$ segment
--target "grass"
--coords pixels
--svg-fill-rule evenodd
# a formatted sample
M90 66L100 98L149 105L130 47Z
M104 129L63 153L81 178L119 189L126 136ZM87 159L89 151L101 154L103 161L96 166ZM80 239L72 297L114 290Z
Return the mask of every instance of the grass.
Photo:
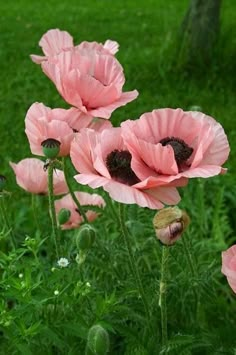
M201 106L204 112L216 118L224 127L231 145L231 155L226 165L229 170L226 175L203 181L191 181L190 186L182 191L183 199L180 205L188 211L192 220L188 238L199 271L199 280L186 276L187 265L181 253L182 243L171 251L170 269L176 277L170 280L170 289L168 297L171 335L174 346L179 342L180 347L190 343L198 342L199 350L192 354L211 354L210 350L203 350L208 341L219 345L217 351L233 342L235 322L232 318L233 300L229 287L220 278L220 252L235 242L236 183L235 178L236 153L235 96L235 67L236 47L233 35L236 24L236 2L231 0L222 3L221 24L221 33L211 66L202 72L195 68L190 71L184 68L179 58L177 39L178 32L189 1L139 0L120 1L116 0L58 1L53 0L32 2L28 0L10 1L0 4L1 18L0 49L1 77L0 92L0 132L1 146L0 150L1 174L8 176L7 190L14 191L9 203L13 209L12 218L19 239L24 240L25 235L34 233L34 216L32 212L30 197L18 188L8 162L16 162L31 155L24 129L24 117L30 105L37 101L52 107L67 107L56 91L54 86L42 72L40 67L31 62L29 55L41 53L38 43L39 39L49 28L65 29L73 35L76 44L84 40L103 42L109 38L120 42L120 50L117 56L126 71L126 90L137 89L140 94L137 100L114 112L112 122L116 125L127 118L138 118L142 113L163 107L180 107L187 111L192 105ZM138 344L128 324L141 329L142 319L136 312L141 309L140 301L135 304L135 291L130 292L125 301L127 306L137 306L134 312L127 316L127 309L123 308L124 289L128 292L131 282L123 243L117 235L117 229L108 211L97 224L105 250L112 251L112 265L116 268L121 280L117 285L117 278L107 266L105 254L98 248L89 255L85 270L86 277L98 288L92 293L98 306L96 317L111 327L111 333L119 334L112 346L117 346L117 354L147 354L141 350L133 351L135 346L145 341L145 329ZM154 212L128 206L129 226L136 237L133 245L143 281L153 308L153 314L159 316L154 300L158 289L157 277L159 277L160 255L152 238L153 230L150 222ZM73 279L75 289L79 287L68 271L68 276L47 276L43 281L44 291L36 285L39 299L42 291L46 300L53 291L54 285ZM197 334L202 330L198 324L193 322L189 315L194 304L194 288L198 290L202 304L199 324L209 331L193 339L191 334ZM80 305L76 303L68 314L68 344L74 344L71 322ZM27 307L35 307L35 300L29 296L29 305L17 295L23 304L21 311L23 315ZM65 330L60 323L60 313L64 310L59 308L56 328L57 334L64 334ZM18 273L26 259L35 274L38 268L26 257L22 263L19 255ZM46 237L49 220L42 219L39 223ZM43 198L37 208L47 211L47 201ZM58 347L63 346L54 334L50 334ZM114 297L110 286L115 285ZM105 289L105 300L101 298ZM65 302L70 302L69 295ZM47 240L44 247L47 251ZM73 269L74 276L78 271Z

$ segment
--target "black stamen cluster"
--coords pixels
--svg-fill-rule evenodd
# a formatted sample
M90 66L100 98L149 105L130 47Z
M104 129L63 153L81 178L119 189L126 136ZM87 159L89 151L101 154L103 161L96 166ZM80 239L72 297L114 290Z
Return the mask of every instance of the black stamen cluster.
M185 143L182 139L174 137L167 137L163 139L159 142L164 146L169 145L173 148L176 162L178 166L179 166L186 162L189 158L193 152L193 148L192 148Z
M112 178L116 179L118 181L130 186L139 182L140 181L136 175L131 168L131 159L132 157L129 151L125 150L118 150L116 149L107 155L106 160L106 165L110 174Z

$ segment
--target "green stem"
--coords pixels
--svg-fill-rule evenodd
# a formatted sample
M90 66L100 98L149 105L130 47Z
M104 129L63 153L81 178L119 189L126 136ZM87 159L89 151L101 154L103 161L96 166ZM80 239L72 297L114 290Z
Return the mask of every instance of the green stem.
M59 253L58 251L59 245L57 225L56 215L54 202L53 183L53 174L54 166L53 161L50 161L50 163L48 169L48 188L49 208L49 212L51 220L52 225L52 229L55 246L56 250L57 258L59 258Z
M169 247L167 246L162 246L162 253L161 272L160 287L159 302L159 306L161 310L161 319L162 339L162 346L164 347L166 346L168 341L167 324L167 313L166 300L167 280L167 267L168 263Z
M81 216L82 216L85 223L88 223L88 220L86 214L83 210L83 209L81 205L76 197L75 193L74 192L69 179L67 166L66 159L67 158L63 158L63 168L65 179L66 182L70 193L72 198L76 205L78 209Z
M9 233L11 237L11 242L14 249L16 248L16 244L14 235L12 231L12 229L9 222L7 214L4 203L4 197L2 193L0 196L0 211L2 215L3 221L5 225L5 226L8 230Z
M150 318L150 314L148 304L143 287L139 273L132 250L130 240L130 235L128 230L125 224L124 213L124 206L123 204L119 204L119 221L122 234L124 238L128 253L129 258L129 262L131 270L136 282L137 287L139 291L139 293L142 299L145 311L149 324L150 327L151 325Z

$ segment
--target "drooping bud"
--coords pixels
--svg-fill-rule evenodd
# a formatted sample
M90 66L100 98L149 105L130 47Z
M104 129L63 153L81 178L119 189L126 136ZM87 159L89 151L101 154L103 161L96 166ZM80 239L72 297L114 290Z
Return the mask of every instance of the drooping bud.
M41 143L41 144L44 155L49 159L55 159L59 153L60 149L60 145L61 145L60 141L59 141L55 139L50 138L45 140Z
M159 211L155 216L153 220L153 223L157 237L163 244L167 245L171 245L175 243L179 239L186 228L190 222L190 219L186 212L181 210L177 206L165 208Z
M5 186L6 182L6 177L2 175L0 175L0 191L2 191Z
M61 225L67 222L68 222L69 219L71 215L71 211L65 208L62 208L59 212L57 217L58 219L59 224Z
M91 351L90 353L98 355L105 355L107 354L109 350L109 346L110 342L109 341L109 337L108 332L100 325L98 324L93 326L89 329L87 343L87 348Z
M76 236L76 245L78 249L82 251L86 251L90 249L94 242L96 237L96 233L95 229L88 224L84 225L79 229L79 230Z

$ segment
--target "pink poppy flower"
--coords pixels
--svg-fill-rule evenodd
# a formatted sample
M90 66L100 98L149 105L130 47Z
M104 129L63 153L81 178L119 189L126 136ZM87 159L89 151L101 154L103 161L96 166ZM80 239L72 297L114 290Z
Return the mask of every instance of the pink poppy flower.
M34 103L29 109L26 115L25 122L25 131L28 138L30 144L30 148L32 153L38 155L43 155L41 143L45 140L51 138L58 140L61 143L60 148L59 156L65 156L69 154L71 141L74 137L73 127L76 127L76 130L82 126L87 126L91 121L93 117L85 117L83 114L80 120L81 113L73 108L68 110L60 109L55 109L53 110L45 106L41 103Z
M66 102L78 108L85 113L95 117L106 118L110 118L112 112L119 107L125 105L129 102L134 100L139 94L136 90L122 93L122 90L125 80L123 69L119 62L113 56L107 55L94 51L80 50L75 48L68 51L64 51L42 63L42 68L44 72L54 83L57 89Z
M36 194L48 194L47 173L44 169L44 162L38 159L34 158L26 158L17 163L18 164L10 162L10 166L11 166L16 176L16 180L18 185L27 191ZM53 171L54 187L54 194L57 195L68 193L68 188L65 181L63 172L57 169Z
M57 215L58 215L61 209L64 208L70 211L71 213L69 220L64 224L62 226L63 229L67 229L78 228L83 221L83 217L79 214L77 207L70 194L68 194L62 198L55 201L55 207ZM100 196L96 194L91 194L84 192L75 192L75 194L77 198L81 205L82 206L89 205L103 207L105 206L105 202L103 198ZM86 213L89 222L91 222L98 217L98 213L94 211L88 210Z
M234 245L227 249L226 251L222 252L222 268L221 270L223 274L227 277L227 280L230 286L235 293L236 293L236 245Z
M122 138L120 128L112 128L97 132L90 129L84 129L76 135L75 139L71 145L71 156L72 162L76 169L80 174L74 177L78 183L88 185L93 188L102 187L116 201L128 204L137 204L143 207L148 207L154 209L158 209L163 207L163 203L168 204L177 204L180 199L179 195L175 187L160 182L160 186L153 188L152 179L140 180L137 175L132 169L130 163L131 159L131 155L126 146ZM179 181L172 185L178 186Z
M75 48L86 50L91 50L99 52L104 54L113 55L117 53L119 45L116 41L108 40L103 44L95 42L89 42L85 41L74 47L72 36L66 31L62 31L58 29L51 29L45 33L39 41L39 45L42 49L44 56L32 55L30 56L33 62L40 64L48 59L48 57L52 57L60 53L60 52L69 50Z
M122 123L122 135L127 146L132 155L131 167L141 181L149 177L153 177L153 183L170 182L183 177L185 178L200 177L207 178L225 172L221 165L227 160L229 153L229 146L227 138L221 125L212 118L200 112L185 112L180 109L159 109L142 115L138 120L133 121L129 120Z

